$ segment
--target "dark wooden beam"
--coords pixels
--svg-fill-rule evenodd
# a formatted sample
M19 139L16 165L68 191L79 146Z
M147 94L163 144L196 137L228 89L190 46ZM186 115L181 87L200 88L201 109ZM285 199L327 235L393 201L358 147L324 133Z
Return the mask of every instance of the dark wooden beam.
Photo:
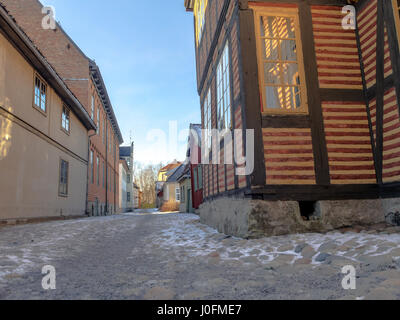
M373 130L372 120L371 116L370 107L368 96L367 84L366 80L365 69L362 51L361 46L361 41L359 31L358 22L356 18L356 28L355 32L357 45L358 55L360 62L362 80L363 88L363 97L366 104L366 108L370 138L374 162L375 173L378 172L377 155L375 142L375 138ZM378 178L377 181L378 184Z
M263 3L261 2L270 3L277 3L278 5L283 3L294 4L298 4L304 1L306 1L310 5L322 5L339 6L343 6L348 5L347 1L346 0L274 0L257 0L253 1L249 0L239 0L239 7L244 9L248 9L248 4L252 2L258 2Z
M377 46L376 73L376 148L377 160L376 158L377 166L377 176L378 184L382 184L383 158L383 139L384 99L384 79L385 81L384 72L384 1L378 1L377 6Z
M310 115L262 115L262 127L265 128L310 128L311 126Z
M381 189L379 185L375 184L361 185L363 184L353 184L351 185L331 185L327 186L309 185L288 185L266 186L264 188L254 189L247 192L247 195L250 195L255 198L260 198L260 195L264 200L283 201L308 201L331 200L362 199L377 199L389 192L393 195L400 196L400 187L393 187L389 189Z
M320 89L320 93L321 101L355 101L359 102L364 100L365 99L363 90L351 89Z
M330 175L326 142L322 110L321 101L319 90L318 72L314 42L314 36L313 32L311 8L309 4L305 0L299 2L299 18L302 41L306 82L308 99L308 105L311 122L311 130L315 163L316 181L318 185L330 185Z
M397 95L397 102L400 109L400 55L398 37L396 27L394 14L392 5L391 0L384 0L384 17L386 25L388 36L389 45L391 60L393 71L393 84L395 87Z
M244 104L243 109L245 107L244 128L248 130L254 129L254 171L251 175L251 184L257 186L265 185L266 181L266 177L264 157L264 149L262 131L261 108L259 84L257 58L256 40L254 18L252 10L239 10L240 36L240 46L242 67L242 71L244 91Z
M385 78L383 82L383 90L386 91L394 87L395 83L394 82L394 75L392 72L392 74ZM372 99L376 99L377 93L377 83L373 85L373 86L366 90L367 97L368 101L371 101Z

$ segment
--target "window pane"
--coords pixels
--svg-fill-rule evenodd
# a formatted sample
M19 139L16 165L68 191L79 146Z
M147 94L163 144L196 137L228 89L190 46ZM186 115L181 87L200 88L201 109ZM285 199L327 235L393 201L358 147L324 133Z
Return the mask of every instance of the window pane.
M278 60L278 40L264 39L262 39L262 49L263 59L270 60Z
M59 193L62 195L67 195L68 193L68 162L61 160L60 165L60 174L59 189Z
M261 37L280 38L295 38L294 20L292 18L282 17L277 17L265 16L261 18L260 25Z
M42 84L41 87L41 104L40 106L43 111L46 111L46 88L44 84Z
M281 60L288 61L297 61L297 54L296 41L294 40L281 40Z
M278 18L279 20L279 27L280 25L279 34L280 38L295 38L295 34L294 21L292 18L284 17Z
M41 94L40 89L41 86L40 81L38 78L35 78L35 105L39 107L40 107L40 98Z
M265 93L266 91L266 100L267 108L270 109L276 109L281 108L281 107L283 100L283 89L282 87L272 86L266 86Z
M283 75L283 83L287 85L299 85L300 83L300 77L298 71L298 65L294 63L284 63L283 65L282 63Z
M225 123L224 128L227 129L231 129L231 119L229 107L226 111L225 119Z
M265 63L264 65L265 83L268 84L279 84L281 83L280 76L281 72L280 71L280 65L277 63Z
M299 88L297 87L285 87L284 90L284 94L283 107L287 110L294 110L300 107L300 103Z

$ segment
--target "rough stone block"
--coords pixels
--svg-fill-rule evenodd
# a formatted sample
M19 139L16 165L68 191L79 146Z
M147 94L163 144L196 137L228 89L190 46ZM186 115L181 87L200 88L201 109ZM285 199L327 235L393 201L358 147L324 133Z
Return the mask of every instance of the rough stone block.
M316 215L320 219L304 220L301 214L299 203L296 201L274 201L256 200L241 198L222 197L214 200L203 203L199 210L202 223L206 224L217 229L223 233L244 238L258 238L266 236L277 236L297 233L320 232L326 232L341 228L362 225L366 226L379 224L385 221L382 199L362 200L318 201L315 206Z

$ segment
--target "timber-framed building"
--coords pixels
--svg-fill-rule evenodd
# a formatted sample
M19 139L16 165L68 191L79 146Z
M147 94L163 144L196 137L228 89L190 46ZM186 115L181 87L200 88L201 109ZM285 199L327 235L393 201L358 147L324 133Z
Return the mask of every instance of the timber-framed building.
M254 169L252 174L243 176L237 175L238 164L203 164L204 202L200 209L201 220L227 233L247 237L313 231L323 231L356 224L372 224L384 222L388 214L400 211L400 122L399 114L400 98L400 60L399 51L400 25L398 0L281 0L248 1L244 0L185 0L185 8L194 13L197 83L201 106L203 129L254 129ZM228 146L222 140L210 139L212 144L219 143L223 148L215 155L210 147L210 158L223 158ZM233 139L233 143L242 153L246 152L246 143ZM352 5L356 11L348 10L347 5ZM353 16L355 24L350 24Z

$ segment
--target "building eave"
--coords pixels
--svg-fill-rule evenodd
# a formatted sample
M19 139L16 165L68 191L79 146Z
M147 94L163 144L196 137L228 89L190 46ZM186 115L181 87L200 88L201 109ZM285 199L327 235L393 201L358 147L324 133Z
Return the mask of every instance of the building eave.
M124 141L117 121L107 90L102 76L99 68L96 63L92 60L90 60L89 65L91 78L98 92L104 107L110 120L115 133L118 136L119 144L123 144Z

